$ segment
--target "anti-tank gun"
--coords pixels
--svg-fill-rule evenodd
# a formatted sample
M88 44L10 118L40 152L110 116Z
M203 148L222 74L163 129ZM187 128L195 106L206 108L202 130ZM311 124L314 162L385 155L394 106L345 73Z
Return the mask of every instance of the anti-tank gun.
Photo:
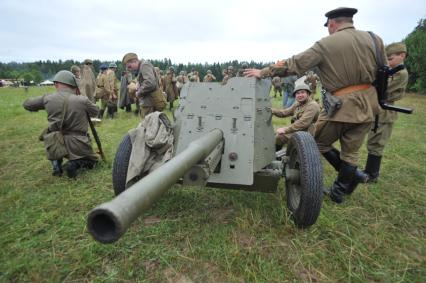
M239 189L251 191L274 192L278 189L279 180L284 177L285 181L287 205L297 226L305 228L314 224L320 212L322 201L323 173L319 152L311 135L305 132L297 132L291 139L285 150L275 153L275 142L271 106L269 95L270 81L237 77L230 79L225 86L218 83L186 83L181 91L181 102L175 113L174 133L175 152L173 158L128 188L126 188L125 180L131 148L130 138L127 134L118 148L114 163L113 180L116 198L97 207L88 214L88 230L95 239L103 243L114 242L122 236L133 221L153 204L166 191L178 181L184 185Z

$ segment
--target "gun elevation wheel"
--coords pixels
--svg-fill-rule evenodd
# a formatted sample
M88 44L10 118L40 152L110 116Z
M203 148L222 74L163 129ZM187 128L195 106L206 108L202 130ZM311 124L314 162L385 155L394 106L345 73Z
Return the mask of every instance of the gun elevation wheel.
M296 132L289 141L286 154L287 160L284 169L287 205L291 213L295 224L300 227L307 227L313 225L316 221L319 215L322 203L323 191L322 193L323 183L323 170L319 152L312 136L306 132Z

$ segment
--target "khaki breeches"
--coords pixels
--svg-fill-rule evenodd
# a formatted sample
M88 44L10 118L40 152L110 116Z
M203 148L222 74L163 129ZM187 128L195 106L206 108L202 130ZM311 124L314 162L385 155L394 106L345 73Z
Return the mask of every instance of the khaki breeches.
M368 152L368 153L374 155L378 156L382 156L383 155L383 151L391 136L393 128L394 123L379 123L378 127L375 134L372 130L368 134L367 146ZM373 126L371 127L374 127L374 123Z
M363 143L364 139L371 127L371 122L363 123L350 123L330 121L321 120L316 123L315 138L319 150L322 154L333 149L333 143L339 140L341 147L340 157L343 161L356 166L358 162L359 154L359 150Z

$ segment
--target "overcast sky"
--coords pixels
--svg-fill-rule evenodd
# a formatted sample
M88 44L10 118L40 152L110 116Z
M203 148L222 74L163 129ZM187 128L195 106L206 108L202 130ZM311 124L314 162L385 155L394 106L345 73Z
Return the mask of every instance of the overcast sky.
M0 62L30 62L38 60L63 60L72 59L81 61L87 58L109 61L120 60L126 52L134 52L144 59L158 59L169 58L175 63L184 63L225 62L230 60L268 62L286 58L303 51L308 48L317 40L329 34L323 25L326 19L324 15L327 11L342 6L358 8L358 13L354 16L355 28L363 30L371 30L381 36L386 44L401 40L415 28L419 19L426 18L426 0L384 0L380 1L370 0L349 1L325 0L308 1L304 0L263 0L259 1L237 0L183 0L179 1L157 0L122 0L118 1L98 0L49 1L45 0L0 0Z

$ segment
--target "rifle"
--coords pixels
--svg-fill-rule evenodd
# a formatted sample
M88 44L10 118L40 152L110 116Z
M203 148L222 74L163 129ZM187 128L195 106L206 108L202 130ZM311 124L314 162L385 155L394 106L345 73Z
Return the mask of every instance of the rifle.
M100 139L94 126L93 123L90 118L89 114L86 112L87 117L88 121L90 127L94 138L98 148L99 153L101 156L102 160L106 162L106 158L102 149L102 147Z
M395 111L407 114L412 114L413 109L409 108L391 105L387 104L387 99L388 95L387 94L388 80L390 76L401 70L405 68L405 65L401 64L392 69L388 66L384 65L377 70L376 79L373 83L373 85L376 89L378 97L379 104L382 109Z

